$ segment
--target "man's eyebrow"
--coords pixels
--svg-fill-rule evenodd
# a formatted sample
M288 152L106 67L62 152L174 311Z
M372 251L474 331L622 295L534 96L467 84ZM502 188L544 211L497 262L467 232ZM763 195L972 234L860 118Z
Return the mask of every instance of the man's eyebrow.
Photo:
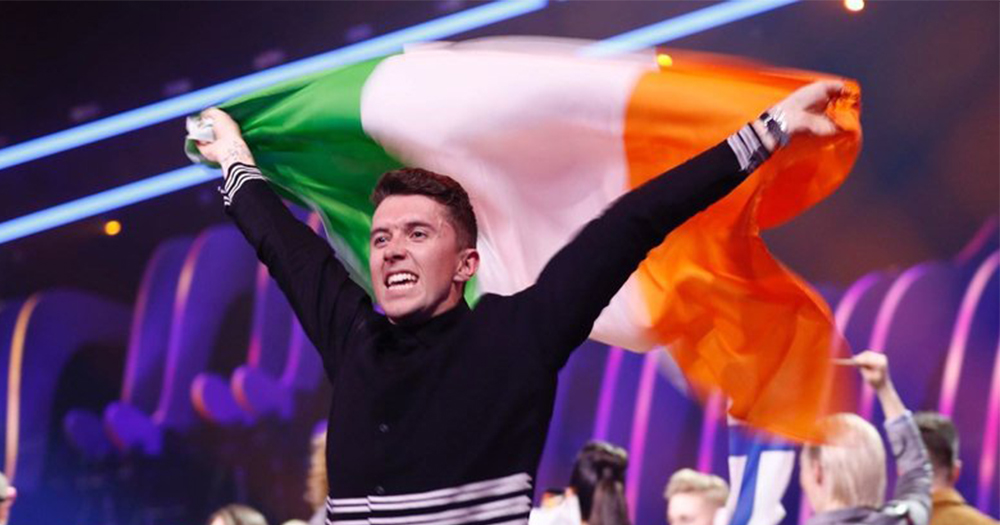
M404 229L411 230L416 227L425 227L433 229L437 228L431 223L425 221L419 220L415 220L404 223Z
M388 229L384 227L376 227L371 230L370 234L370 238L373 238L376 234L381 233L388 233Z
M436 231L437 229L433 223L421 220L414 220L403 223L403 229L408 231L418 227L425 227ZM382 233L390 233L390 227L380 226L372 229L370 233L370 237L373 237L377 234Z

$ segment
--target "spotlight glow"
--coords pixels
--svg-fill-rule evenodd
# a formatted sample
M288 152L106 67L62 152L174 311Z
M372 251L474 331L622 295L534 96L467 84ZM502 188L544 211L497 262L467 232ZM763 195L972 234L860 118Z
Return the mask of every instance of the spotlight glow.
M116 220L109 220L104 225L104 233L108 236L115 236L119 234L122 230L122 226L120 222Z
M186 167L115 188L39 211L0 223L0 244L80 220L212 180L220 179L219 171L198 165Z
M859 12L865 8L865 0L844 0L844 5L847 10L853 12Z

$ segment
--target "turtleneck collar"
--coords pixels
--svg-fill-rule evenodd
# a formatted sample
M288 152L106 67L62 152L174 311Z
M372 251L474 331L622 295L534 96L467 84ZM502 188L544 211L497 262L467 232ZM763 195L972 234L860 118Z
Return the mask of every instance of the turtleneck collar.
M456 306L422 323L402 326L392 324L393 331L404 338L414 338L427 345L431 345L439 341L471 311L464 299L461 299Z

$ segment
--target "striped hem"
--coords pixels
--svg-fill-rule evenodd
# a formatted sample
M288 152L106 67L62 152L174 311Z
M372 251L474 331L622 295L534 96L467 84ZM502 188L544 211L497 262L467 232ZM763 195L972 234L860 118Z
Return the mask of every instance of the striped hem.
M419 493L380 496L374 495L358 498L326 498L327 525L401 525L408 524L431 525L454 525L477 524L504 525L525 524L531 509L532 480L530 474L522 473L509 476L476 482L454 487Z
M241 163L234 163L229 168L226 174L224 186L218 188L219 192L223 195L223 200L226 207L230 206L235 195L246 182L252 180L265 180L260 169L255 166Z
M755 170L766 160L770 157L770 152L764 147L762 142L751 125L747 124L727 139L727 142L730 146L738 159L740 166L740 171L747 173L751 173Z

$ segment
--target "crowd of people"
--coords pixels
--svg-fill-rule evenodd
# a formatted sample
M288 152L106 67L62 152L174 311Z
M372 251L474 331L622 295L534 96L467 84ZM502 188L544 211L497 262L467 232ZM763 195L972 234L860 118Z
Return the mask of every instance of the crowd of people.
M914 525L995 525L999 522L971 507L954 488L961 470L958 433L951 419L937 412L909 412L893 387L885 355L867 350L851 360L877 395L885 417L884 427L897 470L897 480L891 498L885 502L887 471L886 451L877 428L856 414L842 413L831 415L822 423L825 438L820 442L804 445L799 453L800 485L812 512L808 525L828 525L856 523ZM623 448L604 441L590 441L579 451L565 488L546 490L530 515L529 525L632 525L624 489L629 454ZM731 494L726 480L714 474L683 468L673 473L664 489L666 525L728 525L738 494ZM317 511L307 525L325 523L326 463L322 460L326 439L325 431L314 438L307 500ZM209 518L207 525L267 525L263 516L252 508L235 504L221 508ZM293 520L282 525L305 525L305 521Z
M936 412L911 413L905 406L893 386L884 354L866 350L852 359L868 385L874 389L885 416L885 429L897 470L897 481L891 498L885 502L887 471L886 453L879 433L872 424L855 414L841 413L830 416L822 422L824 433L821 442L805 444L800 451L800 485L812 512L808 525L863 523L914 525L989 525L998 523L966 503L954 487L962 465L958 457L959 439L954 425L948 417ZM624 450L608 443L590 442L579 453L569 485L562 494L542 499L542 506L531 515L531 525L630 525L623 486L628 454ZM726 525L739 495L730 493L728 483L718 476L685 468L674 473L665 488L666 522L670 525Z
M838 412L822 421L823 440L803 445L799 453L799 484L813 514L807 525L831 525L855 523L913 525L996 525L1000 523L971 506L955 488L963 465L959 457L959 434L951 419L937 412L909 412L893 386L885 354L866 350L850 360L877 396L885 418L884 428L898 473L891 499L885 501L887 473L886 451L877 428L856 414ZM529 525L632 525L624 489L628 462L628 451L606 441L590 441L579 451L565 488L546 490L530 515ZM664 491L666 525L728 525L739 495L730 492L729 484L720 476L683 467L670 477ZM327 474L325 457L326 431L314 435L305 500L316 511L307 521L291 520L282 525L320 525L326 523ZM268 525L264 516L252 507L232 503L217 510L207 520L205 525ZM18 491L0 475L0 525L6 525Z

